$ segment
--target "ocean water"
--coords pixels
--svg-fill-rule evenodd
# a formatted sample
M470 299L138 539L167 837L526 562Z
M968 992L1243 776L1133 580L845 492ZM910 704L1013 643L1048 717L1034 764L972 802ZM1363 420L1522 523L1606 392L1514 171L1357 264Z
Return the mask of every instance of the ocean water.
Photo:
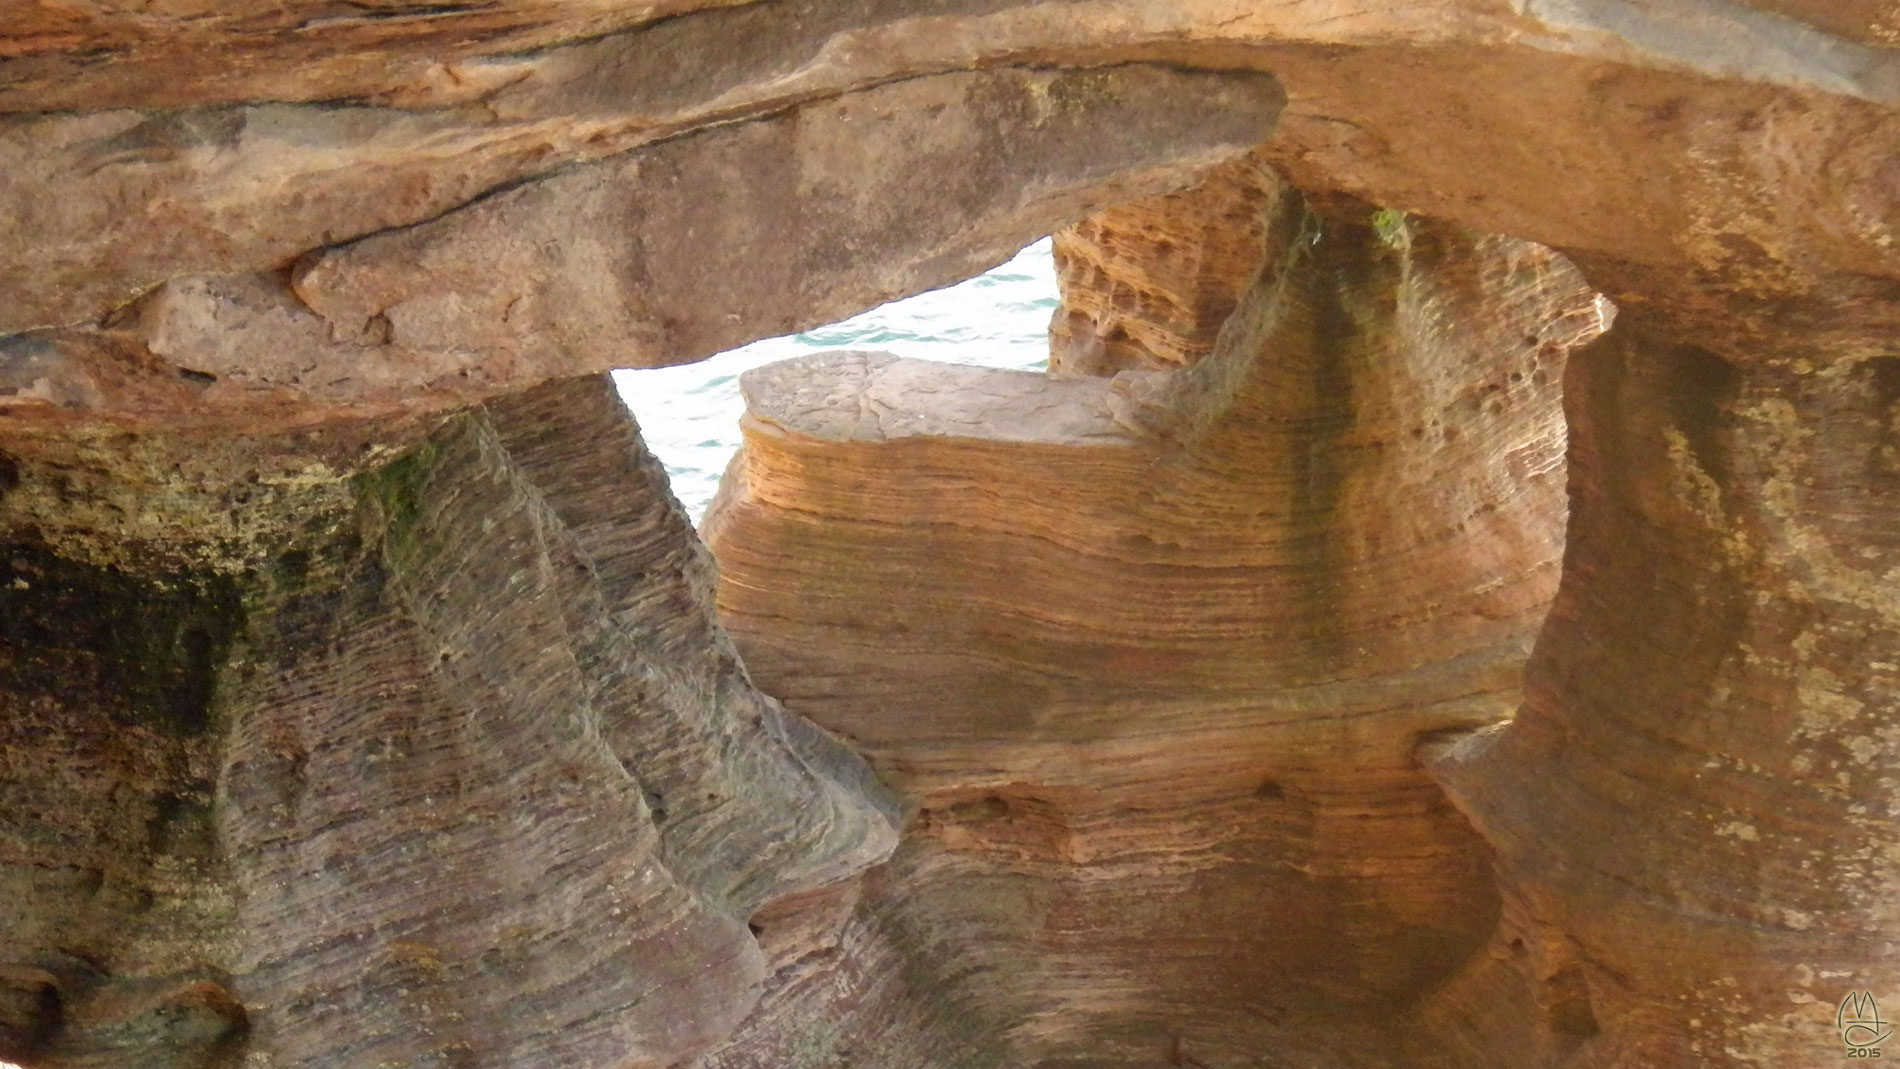
M1049 239L1042 239L991 271L951 286L892 302L838 323L796 335L761 340L693 364L668 368L615 371L616 386L640 425L645 441L667 468L674 492L697 522L716 491L718 481L740 441L738 422L743 410L738 380L743 371L778 360L828 349L872 349L909 357L1021 370L1038 370L1047 366L1047 328L1058 297Z

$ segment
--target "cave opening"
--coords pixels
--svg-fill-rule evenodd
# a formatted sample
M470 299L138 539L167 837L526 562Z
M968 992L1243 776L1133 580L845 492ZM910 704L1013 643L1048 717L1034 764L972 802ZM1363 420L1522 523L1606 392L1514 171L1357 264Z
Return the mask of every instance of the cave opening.
M879 350L916 358L1012 370L1041 371L1048 365L1050 317L1059 304L1050 237L1032 242L1002 264L959 282L885 303L834 323L791 335L761 339L693 363L661 368L617 370L613 375L619 392L638 422L644 442L665 466L672 491L696 522L716 493L721 476L739 445L739 420L744 408L738 376L764 364L826 350Z

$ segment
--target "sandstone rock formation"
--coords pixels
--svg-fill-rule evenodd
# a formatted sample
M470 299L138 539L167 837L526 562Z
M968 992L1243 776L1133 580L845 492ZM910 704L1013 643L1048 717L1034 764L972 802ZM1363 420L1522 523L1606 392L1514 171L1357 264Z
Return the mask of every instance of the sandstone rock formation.
M707 564L609 384L599 377L554 385L447 421L399 463L324 487L282 553L243 575L181 570L157 574L73 557L16 536L8 547L5 843L7 1004L0 1031L6 1054L39 1065L217 1065L247 1050L291 1064L671 1064L717 1041L745 1011L764 966L746 919L771 902L849 877L895 845L891 806L850 754L752 689L710 618ZM21 465L15 490L58 476L49 468Z
M1900 1006L1895 910L1896 360L1900 360L1900 19L1874 0L1442 0L1413 4L974 0L0 3L0 1057L33 1065L1064 1065L1832 1065L1835 1004L1852 989ZM754 688L708 609L712 576L599 371L679 362L965 276L1062 230L1055 378L995 376L845 355L759 380L747 456L708 530L728 568L719 595L767 690L851 736L886 779ZM1569 513L1557 591L1556 365L1606 319L1616 324L1564 371Z
M1265 76L1181 72L1153 65L1123 65L1105 70L1063 73L1009 68L921 77L791 106L753 122L721 125L498 190L443 216L433 200L412 218L387 215L418 198L389 196L416 176L351 166L335 191L293 169L300 157L282 144L316 137L320 117L283 118L261 135L241 130L233 146L194 132L187 150L119 161L111 137L64 145L6 191L21 199L42 197L52 174L134 175L95 192L108 203L129 195L128 183L165 196L149 218L101 225L74 255L103 256L119 226L159 228L74 286L61 267L23 257L0 268L13 284L8 323L96 316L112 307L103 298L80 307L89 287L111 283L114 298L144 291L97 322L26 331L7 339L21 366L3 379L19 395L113 418L206 417L220 409L279 405L294 413L338 407L379 411L452 406L563 376L696 359L755 337L804 329L890 298L956 280L989 267L1048 227L1121 198L1172 185L1257 141L1271 129L1279 89ZM467 160L403 159L403 167L450 172L463 183L480 170ZM184 402L154 402L182 376L202 388ZM182 164L200 154L235 172L200 178ZM171 204L168 191L182 187L216 202ZM21 238L31 240L45 212L24 211ZM182 274L147 280L147 256ZM920 139L908 116L931 116L932 138ZM200 231L216 231L219 240L173 248ZM891 262L866 262L866 249L884 249ZM354 243L326 243L372 229Z
M1063 299L1062 312L1051 322L1050 372L1102 375L1126 368L1170 369L1193 365L1212 352L1219 332L1261 270L1263 255L1289 239L1284 232L1275 240L1266 232L1279 219L1275 207L1285 185L1265 161L1253 156L1189 190L1122 204L1054 234L1053 251ZM1360 225L1371 221L1361 209Z
M1156 1064L1176 1047L1215 1065L1272 1054L1295 1063L1392 1065L1404 1006L1462 962L1490 932L1498 908L1484 848L1413 757L1421 739L1505 719L1517 702L1517 672L1555 583L1563 520L1559 381L1566 353L1602 329L1600 304L1570 265L1540 247L1417 221L1375 229L1370 206L1340 201L1322 215L1250 158L1191 192L1102 214L1062 240L1065 281L1067 346L1119 329L1133 293L1207 323L1200 303L1234 304L1208 276L1247 283L1226 329L1169 332L1172 351L1212 349L1188 370L1065 379L843 352L749 372L746 446L702 527L722 566L720 609L761 685L848 739L923 808L892 868L914 875L881 885L919 914L981 933L956 955L931 959L944 989L979 971L991 1006L1018 1008L1003 1064ZM1176 234L1217 230L1238 203L1260 222L1217 263L1176 251Z
M1866 336L1873 344L1781 360L1759 349L1703 348L1623 316L1611 337L1574 366L1568 380L1573 498L1565 581L1530 666L1526 703L1513 727L1461 743L1443 769L1455 797L1498 852L1501 877L1515 904L1498 944L1534 978L1553 977L1549 1023L1557 1053L1603 1029L1575 1060L1580 1065L1818 1064L1839 1049L1834 1014L1846 992L1869 990L1892 1002L1900 779L1895 778L1895 577L1895 355L1892 332L1875 325ZM1476 974L1446 996L1456 1013L1484 1019L1497 1013L1495 979ZM1501 1051L1455 1049L1444 1064L1505 1064Z

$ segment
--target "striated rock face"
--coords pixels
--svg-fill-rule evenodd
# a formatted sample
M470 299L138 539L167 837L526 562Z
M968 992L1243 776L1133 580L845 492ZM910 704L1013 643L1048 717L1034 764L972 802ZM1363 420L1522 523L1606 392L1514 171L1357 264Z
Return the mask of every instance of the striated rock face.
M0 265L8 294L0 352L0 810L0 1059L56 1065L676 1065L717 1049L770 1065L777 1054L735 1036L791 955L864 937L845 925L858 876L894 849L900 804L854 754L754 689L712 616L709 563L606 380L573 377L617 365L677 362L981 271L1036 236L1117 200L1179 185L1267 136L1282 97L1270 76L1131 62L1081 72L1014 65L762 84L777 52L706 70L696 88L611 73L621 51L579 45L591 105L563 92L511 120L493 97L482 115L376 106L211 105L262 80L173 85L176 112L51 112L10 117L0 200L15 206ZM884 1013L879 1045L929 1051L942 1010L930 1005L903 1034ZM113 82L194 42L154 41L92 86L107 104ZM195 28L235 50L295 45L252 37L238 18ZM502 60L517 90L568 61L544 55ZM13 82L16 106L55 107L61 80ZM319 63L294 96L348 69ZM908 970L900 946L874 967Z
M511 4L434 4L384 0L368 3L340 3L330 0L183 2L154 9L120 4L23 0L8 14L5 87L0 90L0 111L33 111L214 106L258 100L321 101L343 98L407 97L430 91L450 95L482 80L478 68L547 46L634 29L694 11L740 4L748 0L642 0L614 5L591 0L528 0Z
M1831 353L1789 361L1683 344L1631 314L1569 373L1573 510L1565 580L1530 670L1526 703L1513 727L1460 743L1441 768L1461 806L1498 850L1504 884L1518 904L1498 938L1499 952L1446 994L1443 1011L1484 1021L1483 1041L1450 1047L1442 1065L1522 1065L1526 1061L1489 1040L1523 1024L1497 1020L1500 1005L1545 1005L1536 1057L1553 1060L1586 1038L1577 1065L1812 1064L1840 1042L1835 1013L1845 991L1888 992L1894 975L1900 731L1893 725L1896 539L1896 356ZM1545 983L1505 1004L1496 1000L1498 959Z
M1190 191L1124 203L1054 234L1053 253L1064 304L1051 323L1050 372L1104 375L1132 368L1169 369L1193 365L1213 350L1218 334L1260 270L1284 183L1265 161L1255 155L1206 179Z
M4 753L0 1056L40 1065L212 1065L267 1054L279 1064L674 1064L723 1038L756 997L765 963L746 921L775 902L840 881L887 854L895 843L892 804L854 756L753 689L710 615L708 564L607 380L555 385L445 422L400 462L306 493L323 498L280 554L239 575L203 567L154 575L80 557L77 543L31 540L16 526L0 584ZM12 471L17 488L58 476L30 465Z
M1900 21L1875 0L1441 0L1404 4L1119 0L487 0L481 3L14 0L0 8L0 1056L36 1066L1082 1066L1831 1064L1843 1051L1834 1011L1851 990L1900 1006L1895 914L1896 361L1900 361ZM681 362L967 276L1053 231L1064 283L1049 376L1001 375L844 353L755 376L746 450L706 531L725 564L718 597L768 699L711 616L713 575L598 372ZM1560 498L1559 371L1570 471Z
M1066 242L1086 241L1097 289L1068 272L1062 324L1110 315L1122 293L1169 294L1185 322L1225 318L1181 297L1240 306L1221 333L1178 331L1168 357L1211 349L1192 369L1063 379L840 352L748 372L746 444L702 529L721 561L720 609L761 685L865 751L922 809L880 888L904 905L861 901L860 915L906 912L937 989L966 997L1002 1026L1008 1064L1155 1064L1177 1048L1217 1065L1266 1051L1341 1064L1391 1064L1399 1011L1488 936L1497 907L1484 848L1421 768L1413 751L1433 733L1497 722L1517 703L1517 671L1554 585L1563 517L1559 380L1566 353L1602 330L1601 306L1568 263L1538 247L1421 222L1374 229L1370 207L1337 202L1323 215L1249 159L1194 191L1099 215ZM1215 229L1251 199L1251 249L1227 245L1226 280L1170 247L1177 235Z

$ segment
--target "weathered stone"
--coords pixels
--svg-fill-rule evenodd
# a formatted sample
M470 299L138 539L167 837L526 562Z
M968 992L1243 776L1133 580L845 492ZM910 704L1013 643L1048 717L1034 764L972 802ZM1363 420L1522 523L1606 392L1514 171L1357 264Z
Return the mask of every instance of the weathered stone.
M163 575L71 560L15 531L0 584L4 725L0 878L6 882L4 1056L44 1065L213 1065L235 1057L286 1064L672 1064L720 1041L758 998L764 961L745 922L774 901L850 877L893 848L894 818L856 758L752 688L710 614L708 563L605 378L565 382L450 421L405 457L311 494L329 507L296 520L301 536L266 567L237 577L208 568Z
M1453 988L1441 1010L1485 1021L1485 1039L1527 1028L1556 1054L1589 1037L1579 1064L1817 1064L1841 1047L1835 1011L1848 991L1887 993L1900 956L1893 882L1900 869L1900 730L1892 724L1900 569L1900 464L1894 450L1900 355L1749 366L1673 336L1633 313L1569 372L1573 512L1565 580L1531 666L1526 704L1513 726L1461 743L1438 766L1462 806L1498 850L1505 887L1524 904L1497 938L1503 951L1479 970L1517 959L1540 1001L1564 1011L1508 1019ZM1447 1048L1443 1065L1517 1065L1503 1049L1465 1042Z
M1107 375L1128 368L1165 369L1192 365L1212 351L1219 330L1235 310L1262 265L1260 255L1284 183L1268 166L1256 159L1215 172L1191 191L1121 204L1053 235L1053 253L1064 303L1051 324L1051 372Z
M1269 133L1280 94L1266 77L1190 74L1138 64L1087 72L1001 70L918 78L803 107L787 116L716 131L495 195L443 219L320 253L299 269L293 284L298 296L342 335L380 326L393 346L430 353L448 352L489 377L530 354L588 370L693 360L761 335L795 332L887 300L977 274L1047 230L1050 220L1074 218L1129 196L1177 186L1208 166L1238 154ZM868 271L865 252L902 253Z
M285 280L278 275L186 276L168 280L98 328L47 330L0 341L0 407L59 408L75 415L122 422L216 420L222 410L251 418L259 405L370 415L459 405L554 378L695 359L756 337L796 331L987 269L1048 229L1124 197L1180 185L1211 164L1239 154L1270 131L1280 91L1264 76L1196 74L1139 64L1086 72L1002 70L919 78L807 105L771 118L680 138L493 195L431 222L311 254Z
M1605 250L1646 265L1764 260L1769 267L1878 258L1890 273L1899 253L1879 240L1891 228L1892 104L1900 98L1900 56L1735 4L1701 0L1656 10L1615 0L1505 4L1474 0L1371 7L1318 0L1264 6L1225 0L1102 0L1066 5L978 0L920 6L913 0L805 0L715 7L562 47L446 62L438 49L332 80L317 67L262 68L238 92L188 77L136 80L138 97L97 88L74 110L84 80L33 81L5 105L21 114L0 129L0 216L14 220L16 240L0 248L0 332L90 321L174 275L277 270L309 250L432 219L487 194L707 126L766 117L794 106L917 76L1011 64L1094 67L1147 58L1202 69L1271 71L1300 84L1284 148L1328 179L1302 182L1574 250ZM1788 197L1762 198L1728 180L1766 165ZM29 37L20 54L63 53L62 38ZM207 24L171 21L176 40L201 41ZM600 33L599 20L571 23L575 37ZM637 5L618 16L636 22L653 9ZM467 17L506 20L508 7Z
M1248 160L1197 191L1118 211L1090 223L1106 286L1067 285L1084 308L1112 305L1112 293L1197 282L1200 268L1133 224L1172 212L1168 234L1214 229L1234 211L1236 181L1256 189L1249 256L1230 245L1224 285L1197 286L1195 300L1232 305L1232 279L1247 280L1239 309L1216 341L1205 324L1180 343L1214 351L1188 370L1060 379L851 353L809 357L747 373L746 444L702 529L722 562L721 610L762 685L860 748L923 808L881 889L905 904L861 903L867 926L899 910L939 993L980 1006L1007 1064L1153 1063L1176 1044L1215 1065L1268 1052L1341 1064L1389 1065L1402 1037L1381 1027L1483 941L1495 915L1484 851L1413 757L1421 739L1506 718L1517 699L1517 672L1555 581L1561 522L1559 378L1565 353L1603 328L1602 307L1570 266L1544 249L1415 220L1375 229L1370 206L1339 204L1327 219Z
M1900 357L1900 57L1891 5L1863 0L1433 0L1427 3L955 0L138 4L25 0L0 27L0 959L0 1055L43 1065L428 1064L1017 1066L1822 1064L1840 1053L1831 1013L1852 985L1894 1006L1893 787L1891 364ZM839 358L822 380L865 408L783 394L711 528L734 565L726 588L775 688L838 717L923 809L885 866L895 803L829 738L755 693L704 608L710 577L600 384L540 385L616 365L672 363L959 277L1090 215L1059 239L1066 291L1051 380ZM1570 366L1575 534L1518 722L1461 742L1436 733L1501 717L1554 572L1554 380L1497 383L1496 370L1595 330L1596 306L1554 300L1555 250L1622 310L1617 330ZM1333 223L1314 249L1260 250L1274 230L1219 216L1286 206L1263 166L1285 173ZM1249 164L1193 196L1097 210L1183 184L1262 139ZM1479 427L1531 435L1515 453Z
M327 100L415 92L423 88L467 92L479 57L520 52L620 31L705 8L744 3L748 0L647 0L610 4L594 0L527 0L510 4L404 2L340 3L335 0L189 0L153 8L110 3L20 0L0 30L0 112L117 108L176 108L267 100Z

